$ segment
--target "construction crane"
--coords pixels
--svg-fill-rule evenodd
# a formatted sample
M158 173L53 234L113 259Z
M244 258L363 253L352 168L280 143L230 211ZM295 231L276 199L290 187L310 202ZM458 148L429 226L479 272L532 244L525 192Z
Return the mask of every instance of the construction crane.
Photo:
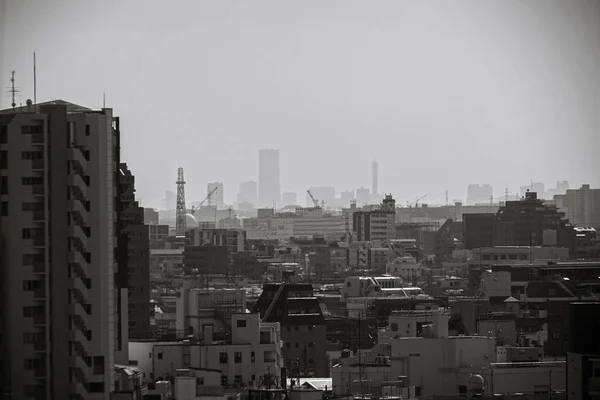
M310 191L311 190L307 190L307 192L310 198L314 204L316 208L323 208L324 206L324 201L321 201L321 204L319 204L318 200L316 200Z
M411 203L407 202L407 206L408 208L412 208L413 205L415 205L415 208L418 208L418 204L419 202L427 197L427 194L423 196L419 198L418 198Z
M214 187L208 194L205 199L200 202L196 207L192 206L190 214L191 213L193 216L197 210L208 200L210 204L210 200L211 200L213 194L217 191L218 187Z

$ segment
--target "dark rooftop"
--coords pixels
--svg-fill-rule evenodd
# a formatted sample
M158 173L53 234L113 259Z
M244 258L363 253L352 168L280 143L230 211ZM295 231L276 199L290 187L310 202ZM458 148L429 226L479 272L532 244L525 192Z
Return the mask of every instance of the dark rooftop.
M11 108L0 110L0 114L28 113L40 112L40 107L46 106L57 105L66 106L67 110L67 113L79 113L93 111L92 109L79 105L61 100L53 100L45 102L38 103L29 107L25 105L19 107Z

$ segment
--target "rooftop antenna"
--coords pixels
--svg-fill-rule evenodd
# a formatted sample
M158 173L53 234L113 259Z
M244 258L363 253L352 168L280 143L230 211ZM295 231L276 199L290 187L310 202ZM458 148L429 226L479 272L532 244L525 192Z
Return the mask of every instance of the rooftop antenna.
M34 50L33 57L33 65L34 85L34 105L37 105L37 81L36 62L36 54Z
M106 95L107 94L103 93L103 108L106 108Z
M15 71L12 71L11 80L11 87L8 92L12 95L12 104L11 102L12 108L16 108L16 104L15 95L20 92L20 90L15 88Z

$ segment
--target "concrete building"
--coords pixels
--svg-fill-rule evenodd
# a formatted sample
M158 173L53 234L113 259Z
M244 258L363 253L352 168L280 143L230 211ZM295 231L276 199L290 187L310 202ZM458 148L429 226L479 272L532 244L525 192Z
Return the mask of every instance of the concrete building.
M269 375L279 378L283 364L281 335L279 323L263 323L257 313L235 313L228 318L231 329L231 339L227 341L214 340L213 326L209 324L203 326L201 341L193 338L175 342L131 341L129 353L133 364L150 380L175 378L177 369L197 369L219 371L219 386L226 388L240 388L255 385ZM215 381L211 386L217 386Z
M270 149L259 150L259 194L258 206L263 207L271 207L280 205L281 201L280 175L279 168L279 150Z
M597 339L600 335L600 322L598 317L600 313L600 302L574 302L569 305L569 351L567 355L567 392L568 398L587 400L596 399L600 394L600 345Z
M119 120L110 109L94 110L59 100L0 112L0 173L2 212L0 219L1 249L1 307L2 321L0 345L0 391L21 399L108 399L114 388L115 355L127 357L127 311L127 296L126 287L118 290L115 275L124 271L117 268L115 253L117 242L117 207L119 151Z
M225 204L224 201L224 190L223 183L219 182L212 182L207 184L207 195L211 193L212 191L216 189L212 194L207 202L209 205L213 205L217 207L217 209L223 209Z
M149 232L147 227L144 223L144 209L134 200L135 190L135 178L125 163L121 163L119 167L117 193L118 204L117 223L118 241L117 258L118 268L117 279L119 287L128 288L128 326L130 338L140 338L148 335L150 320L150 265Z
M494 226L494 246L554 246L571 248L573 241L573 232L572 227L563 213L558 210L556 206L549 205L538 199L536 192L528 192L523 200L515 201L508 201L496 214Z
M396 230L395 225L396 218L395 209L395 201L392 196L386 194L385 198L379 208L374 210L367 210L355 211L353 214L353 230L356 235L356 240L361 241L388 240L394 239Z
M213 332L226 331L230 329L229 322L233 314L246 312L246 292L242 289L191 289L183 287L176 302L176 329L179 334L183 336L192 335L199 338L203 331L204 325L209 325L213 326Z
M298 371L300 376L328 377L329 373L327 355L325 350L326 334L325 320L318 300L314 295L311 284L284 284L265 284L255 307L255 311L260 313L264 322L279 322L281 326L281 334L284 345L283 350L283 356L288 370L294 369Z
M591 189L589 184L585 184L579 189L573 189L567 190L565 195L554 195L554 203L565 213L565 217L574 225L585 227L592 227L600 229L600 189Z
M247 203L251 204L256 207L258 204L258 186L257 182L253 181L247 181L249 182L244 182L240 184L239 188L239 192L237 197L238 203Z
M157 210L150 208L144 208L144 224L149 225L158 225L159 223L159 213Z
M422 268L421 264L417 261L415 257L409 256L395 258L392 262L387 263L386 268L386 273L390 275L402 278L405 282L412 282L415 278L420 277L422 272Z

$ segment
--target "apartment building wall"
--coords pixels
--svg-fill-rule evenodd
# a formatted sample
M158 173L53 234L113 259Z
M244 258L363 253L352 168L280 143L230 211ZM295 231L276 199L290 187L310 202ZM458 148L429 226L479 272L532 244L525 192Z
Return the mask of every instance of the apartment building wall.
M2 372L3 386L20 398L66 398L107 399L114 385L113 378L114 352L117 345L115 336L114 249L116 245L114 228L115 208L115 155L117 151L118 129L113 128L112 110L93 111L58 100L52 104L0 112L0 130L7 132L0 146L5 163L1 172L3 212L0 222L0 231L4 244L1 254L2 292Z
M149 331L150 317L150 264L149 231L144 222L144 210L135 199L135 178L125 163L120 163L117 173L117 205L118 209L116 229L119 233L118 245L120 252L118 258L119 270L123 269L123 274L126 270L127 275L123 287L128 287L128 322L129 338L136 338L146 337Z

